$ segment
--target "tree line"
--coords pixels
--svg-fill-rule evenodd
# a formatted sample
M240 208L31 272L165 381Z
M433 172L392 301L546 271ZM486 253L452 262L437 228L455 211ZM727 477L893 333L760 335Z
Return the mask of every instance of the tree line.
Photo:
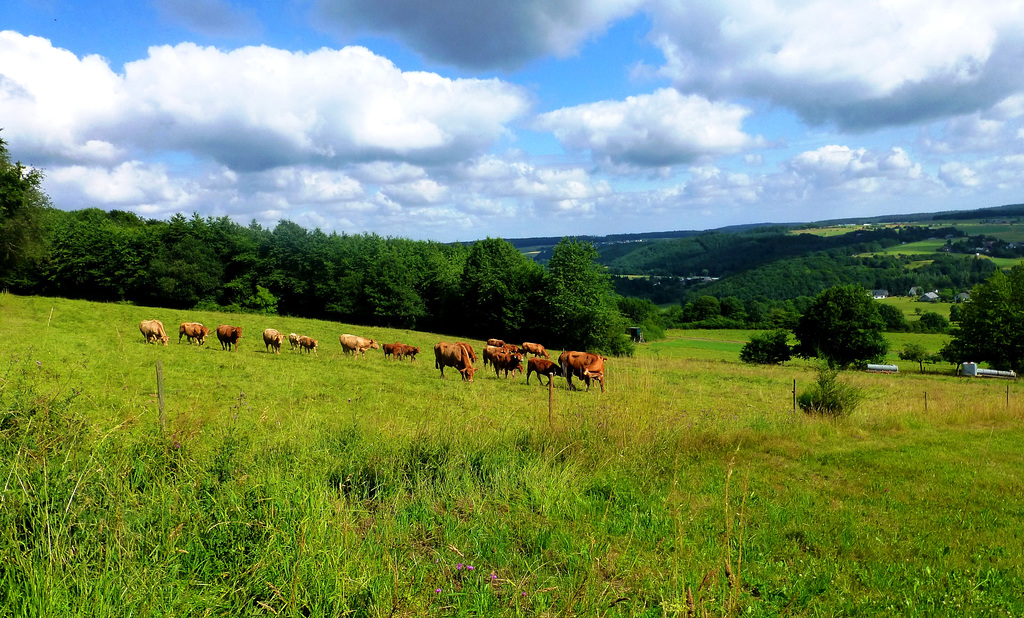
M505 240L489 238L467 245L308 230L286 220L269 229L254 221L246 227L227 218L176 215L167 221L146 219L132 213L92 208L68 212L53 208L41 188L42 172L11 161L5 145L0 139L0 230L3 240L0 286L13 292L104 301L120 301L161 307L274 313L363 324L434 331L469 337L541 341L550 346L618 354L632 353L632 343L626 335L627 317L620 312L608 273L597 262L597 251L591 243L565 238L556 245L545 267L531 260Z

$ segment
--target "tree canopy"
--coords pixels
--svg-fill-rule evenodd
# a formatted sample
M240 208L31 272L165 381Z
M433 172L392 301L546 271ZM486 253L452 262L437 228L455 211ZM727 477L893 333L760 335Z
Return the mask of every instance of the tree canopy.
M1010 369L1018 373L1024 372L1024 266L1017 265L1007 273L998 270L985 282L974 287L969 301L961 304L958 326L953 332L953 338L942 350L943 357L959 366L964 362L987 362L998 369Z
M816 357L824 360L832 367L844 368L857 364L880 360L888 352L889 344L882 334L885 324L879 314L877 306L865 289L855 285L833 287L820 293L800 318L794 330L798 343L795 349L797 354L806 358Z

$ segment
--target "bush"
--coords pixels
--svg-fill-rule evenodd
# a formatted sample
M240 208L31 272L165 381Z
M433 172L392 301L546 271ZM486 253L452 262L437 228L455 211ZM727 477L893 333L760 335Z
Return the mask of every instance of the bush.
M770 332L751 335L748 343L744 345L740 353L740 358L743 362L753 364L775 364L784 363L791 359L791 349L788 344L789 332L781 328Z
M848 415L854 411L859 404L863 396L859 389L838 380L839 370L824 363L818 366L818 377L815 385L801 393L798 398L798 403L802 410L810 414L818 414L836 417Z

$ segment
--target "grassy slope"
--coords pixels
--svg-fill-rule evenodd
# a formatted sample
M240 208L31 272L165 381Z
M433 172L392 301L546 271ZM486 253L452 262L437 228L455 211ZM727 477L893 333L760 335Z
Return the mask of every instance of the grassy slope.
M947 614L1021 613L1023 606L1020 470L1024 406L1008 383L903 372L896 377L853 373L845 378L863 389L867 400L850 418L837 422L793 414L791 389L814 380L808 364L755 368L735 362L741 333L705 331L642 347L636 358L609 361L608 393L571 393L557 380L550 426L547 389L478 372L474 384L438 377L428 348L442 336L274 317L227 316L5 295L0 298L0 351L9 364L1 373L4 488L0 516L0 605L15 614L85 615L171 614L398 615L685 615L689 588L697 615ZM242 325L246 334L237 353L173 343L167 347L143 344L136 323L154 316L171 329L184 320ZM385 362L377 349L363 359L343 358L336 337L344 331L420 345L425 353L414 363ZM258 333L267 326L320 338L320 355L265 354ZM157 419L153 364L163 361L169 427L161 433Z

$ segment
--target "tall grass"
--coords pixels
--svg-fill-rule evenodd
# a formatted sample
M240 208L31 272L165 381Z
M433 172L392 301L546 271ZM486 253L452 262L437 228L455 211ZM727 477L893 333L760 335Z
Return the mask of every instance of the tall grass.
M820 419L792 411L792 388L815 380L811 366L751 367L734 360L693 358L682 348L641 347L636 358L610 360L606 392L568 392L557 379L550 424L547 388L478 371L474 384L440 377L427 353L414 363L344 357L334 340L345 331L429 348L441 335L280 318L202 314L5 295L0 301L0 420L3 485L0 504L0 609L5 615L256 614L304 616L463 615L673 615L948 614L1021 613L1023 542L1014 527L1023 504L1019 489L1021 414L1015 383L1007 406L1004 383L928 375L844 375L866 397L847 419ZM173 343L167 347L142 344L136 322L158 316L168 327L186 320L243 325L246 333L238 353ZM264 327L320 338L320 355L267 354L254 342ZM158 423L154 364L160 358L164 368L168 424Z

